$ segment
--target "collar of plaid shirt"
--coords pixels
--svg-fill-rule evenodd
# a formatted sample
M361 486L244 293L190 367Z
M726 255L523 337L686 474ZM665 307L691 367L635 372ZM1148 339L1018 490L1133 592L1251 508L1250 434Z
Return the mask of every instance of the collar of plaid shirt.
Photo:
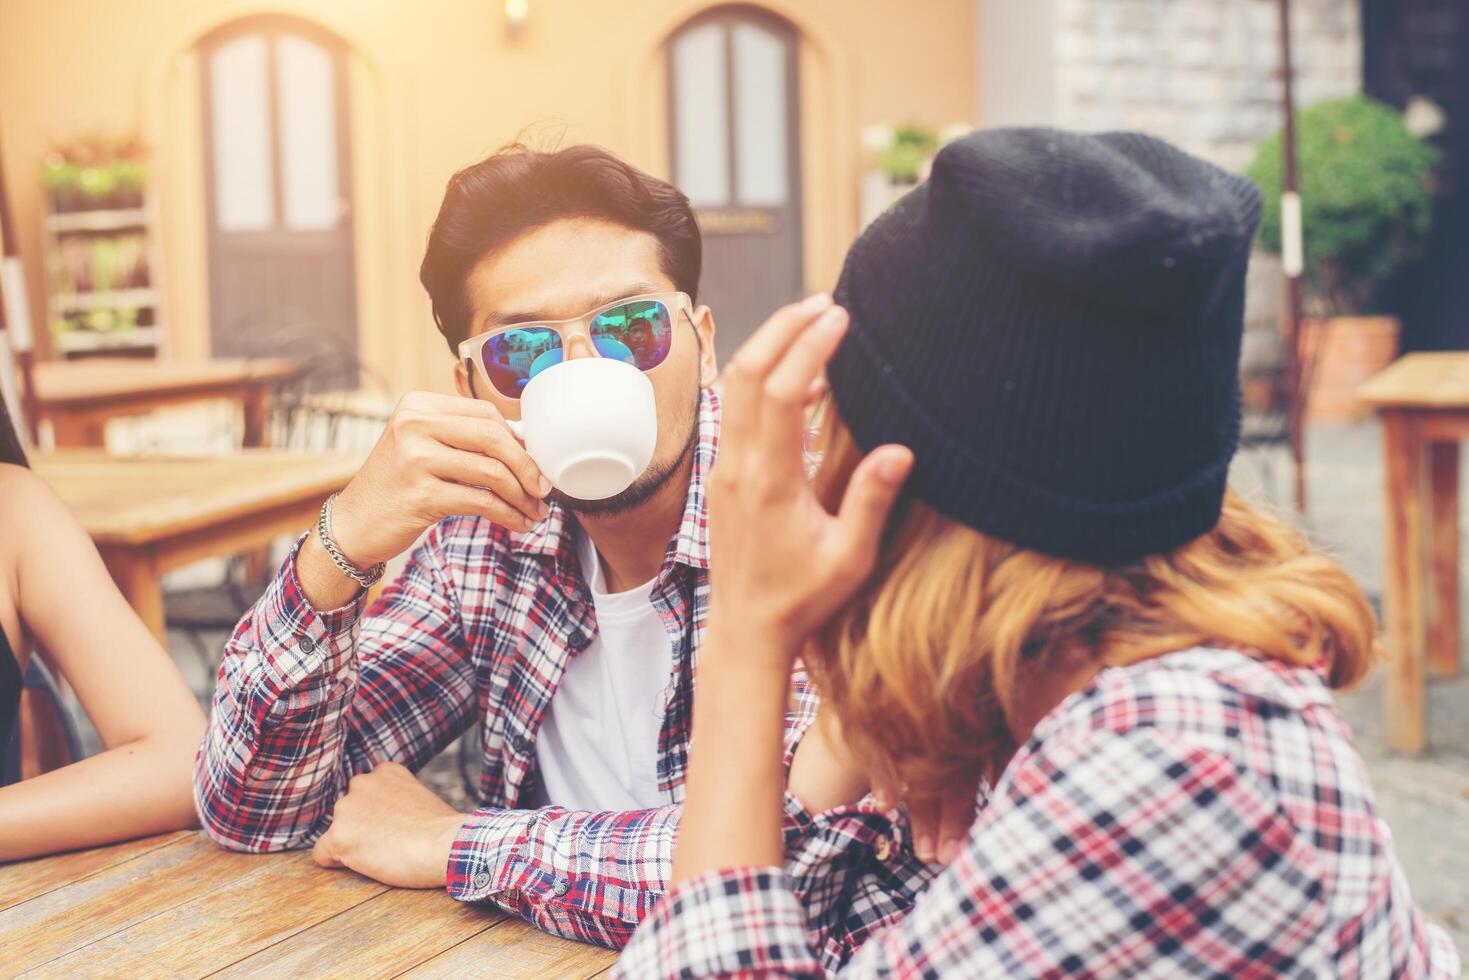
M585 649L596 631L594 606L576 555L575 527L565 508L553 502L547 518L528 532L509 536L508 579L516 585L500 592L489 643L493 651L492 674L514 663L505 680L503 772L496 772L491 758L481 786L485 800L503 799L506 807L526 806L530 796L527 777L534 767L534 748L539 726L571 659ZM664 714L659 736L657 767L660 789L669 803L682 803L692 708L692 679L708 606L708 552L705 484L717 453L720 409L717 394L705 388L700 397L692 471L683 515L656 580L651 599L672 639L674 664L664 696ZM493 737L487 731L486 747L493 758Z

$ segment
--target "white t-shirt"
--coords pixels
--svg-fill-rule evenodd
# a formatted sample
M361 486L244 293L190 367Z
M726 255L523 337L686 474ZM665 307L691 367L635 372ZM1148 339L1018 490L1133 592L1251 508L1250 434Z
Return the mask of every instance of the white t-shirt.
M672 643L651 598L654 580L621 593L608 593L594 544L586 534L578 532L578 552L594 603L598 632L586 649L572 659L554 695L535 742L540 779L538 802L591 811L642 809L666 803L657 786L657 744L663 716L664 694L672 674Z

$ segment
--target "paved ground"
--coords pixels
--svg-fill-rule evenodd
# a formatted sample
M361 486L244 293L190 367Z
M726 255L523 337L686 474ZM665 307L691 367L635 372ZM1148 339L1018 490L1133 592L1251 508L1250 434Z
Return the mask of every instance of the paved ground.
M1469 954L1469 709L1469 662L1459 679L1432 681L1429 696L1431 750L1419 759L1391 754L1382 741L1381 671L1375 671L1363 686L1338 698L1371 773L1381 817L1388 823L1415 895L1431 919L1448 928L1462 951ZM1380 431L1375 423L1347 426L1314 426L1307 437L1308 515L1303 524L1317 544L1333 553L1364 587L1380 610L1383 578L1383 509ZM1245 457L1236 466L1235 485L1258 499L1264 497L1258 458ZM1283 457L1275 467L1281 492L1289 492L1289 466ZM1462 584L1469 598L1469 560L1463 560ZM1461 559L1469 559L1469 537L1461 543Z
M1377 674L1362 689L1342 695L1341 707L1357 735L1359 747L1371 770L1381 815L1393 829L1398 850L1416 895L1432 919L1450 928L1462 951L1469 952L1469 709L1469 670L1461 679L1435 682L1430 693L1432 750L1417 760L1392 756L1381 742L1381 700ZM1309 519L1304 523L1314 540L1335 554L1378 602L1382 583L1382 486L1379 435L1375 424L1313 427L1308 437ZM188 633L172 631L169 647L203 699L212 683L213 663L225 635L219 628ZM170 599L170 613L199 615L214 605L218 617L227 618L231 611L206 573L175 579L181 587ZM457 774L456 755L452 750L441 755L423 775L443 796L465 809L471 805ZM1282 498L1267 493L1259 455L1243 458L1236 469L1236 485L1255 499ZM1289 467L1282 454L1276 454L1276 482L1282 493L1289 487ZM1468 567L1463 582L1469 588Z

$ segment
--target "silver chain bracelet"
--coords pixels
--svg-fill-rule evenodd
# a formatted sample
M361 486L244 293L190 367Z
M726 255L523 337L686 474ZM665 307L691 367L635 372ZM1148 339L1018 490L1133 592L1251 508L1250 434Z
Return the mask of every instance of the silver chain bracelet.
M337 545L331 533L331 517L333 504L340 492L329 495L323 505L318 519L317 531L323 547L341 572L364 588L369 588L382 578L385 568L385 563L379 562L365 569L360 569L348 560Z

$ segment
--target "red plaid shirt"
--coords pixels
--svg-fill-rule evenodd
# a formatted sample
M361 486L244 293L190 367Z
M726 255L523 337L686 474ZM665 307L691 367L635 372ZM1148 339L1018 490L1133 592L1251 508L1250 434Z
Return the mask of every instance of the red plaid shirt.
M211 723L196 764L196 798L203 825L213 839L232 850L265 851L310 846L324 831L350 777L391 759L416 771L474 724L483 742L479 809L469 816L455 842L446 872L447 891L460 901L489 901L561 936L620 947L666 888L687 763L694 663L706 620L708 576L704 482L717 450L718 401L711 392L702 401L691 485L684 514L651 596L672 639L674 658L658 745L657 770L666 806L637 812L578 812L559 807L521 809L531 801L537 732L569 663L592 640L598 626L566 516L557 505L540 526L521 536L479 518L449 518L430 530L399 579L366 611L363 602L326 613L312 608L296 579L294 551L264 595L237 627L223 654ZM799 673L787 730L790 750L814 714L816 700ZM871 898L876 919L902 912L884 895ZM851 950L836 950L837 963Z
M676 888L638 931L613 972L617 977L823 976L831 960L812 955L813 915L827 929L876 932L841 975L923 977L1456 977L1460 961L1447 935L1424 922L1393 852L1390 831L1376 816L1365 770L1319 674L1218 649L1196 649L1100 673L1093 684L1052 710L1004 772L955 862L930 883L900 924L873 926L853 899L915 873L913 892L927 881L906 855L893 856L855 834L845 848L833 823L824 891L817 905L788 868L742 868L706 874ZM839 813L817 821L852 821Z

